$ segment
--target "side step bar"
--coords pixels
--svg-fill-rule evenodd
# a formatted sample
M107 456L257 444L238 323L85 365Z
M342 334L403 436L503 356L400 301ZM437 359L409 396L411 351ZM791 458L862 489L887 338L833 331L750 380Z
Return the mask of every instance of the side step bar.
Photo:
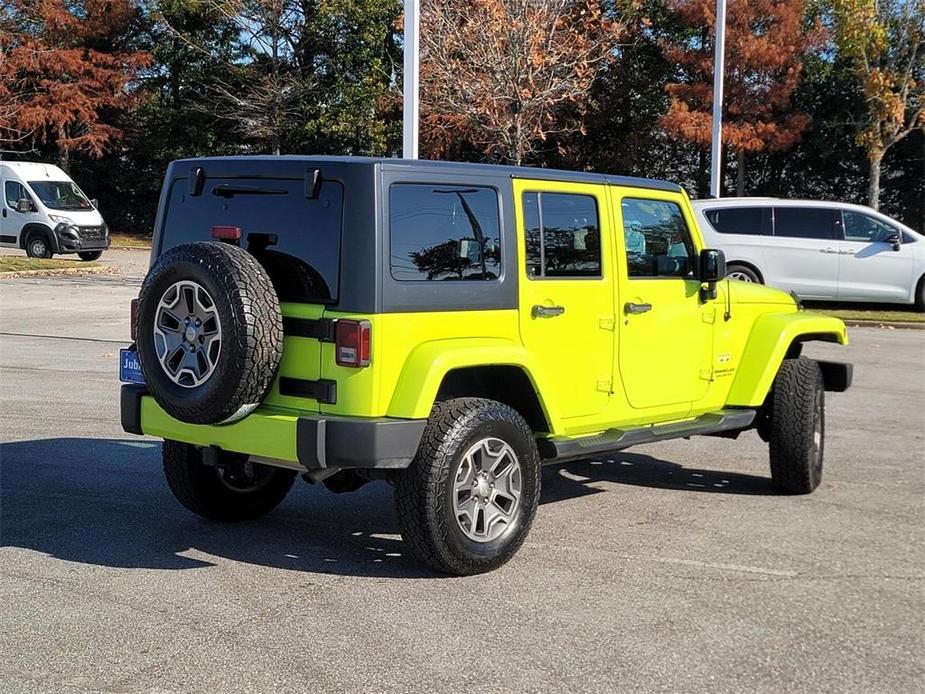
M628 429L610 429L596 435L577 438L547 438L536 440L543 464L585 458L603 453L617 451L636 445L671 439L745 429L751 426L757 414L757 410L742 408L740 409L726 409L702 415L692 420L664 425L651 425Z

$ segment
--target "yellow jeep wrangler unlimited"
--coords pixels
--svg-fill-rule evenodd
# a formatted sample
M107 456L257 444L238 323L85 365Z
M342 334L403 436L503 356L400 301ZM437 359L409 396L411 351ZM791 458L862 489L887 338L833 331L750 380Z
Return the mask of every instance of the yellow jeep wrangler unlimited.
M803 312L791 296L764 286L725 280L723 252L704 248L687 196L679 186L660 181L538 169L406 160L294 156L180 160L169 166L160 201L149 273L133 306L133 346L122 354L121 422L127 432L162 437L166 481L181 504L204 517L228 521L254 518L270 511L285 497L297 474L341 492L378 478L393 482L402 537L416 556L439 571L469 575L499 567L515 553L529 531L540 496L540 465L596 456L642 443L701 434L733 436L752 427L769 443L771 478L783 492L809 493L819 484L823 463L824 390L843 391L850 385L851 365L800 357L805 340L848 343L841 320Z

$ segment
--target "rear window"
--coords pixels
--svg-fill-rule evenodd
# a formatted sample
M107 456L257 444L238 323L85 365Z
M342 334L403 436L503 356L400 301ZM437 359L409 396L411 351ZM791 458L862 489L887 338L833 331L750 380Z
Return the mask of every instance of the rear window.
M235 226L242 230L241 246L255 256L268 272L281 301L308 303L329 303L337 300L340 258L343 188L339 182L324 181L317 198L306 198L304 180L272 179L216 179L206 179L201 195L189 196L187 180L175 181L171 189L162 236L161 253L183 243L210 240L212 226Z
M832 240L838 238L839 234L836 224L837 210L827 208L774 207L774 236Z
M704 212L704 216L716 232L723 234L764 235L769 233L770 221L770 209L757 207L734 207L730 208L711 209Z

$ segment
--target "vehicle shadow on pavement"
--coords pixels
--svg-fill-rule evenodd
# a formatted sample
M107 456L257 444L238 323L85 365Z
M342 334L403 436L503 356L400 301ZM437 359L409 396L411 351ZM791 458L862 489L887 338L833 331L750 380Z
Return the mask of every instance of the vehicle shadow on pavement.
M733 472L691 468L643 454L622 451L597 459L552 465L544 468L542 503L548 503L598 493L603 490L588 485L603 482L672 490L726 494L755 495L776 495L780 493L772 485L770 476L765 477Z
M275 512L255 521L227 524L205 521L186 510L173 498L164 480L159 442L78 438L56 438L8 443L0 445L0 546L27 548L69 561L120 568L191 569L215 565L223 559L282 569L355 576L419 578L436 576L405 556L392 506L392 488L383 483L371 484L352 494L336 495L298 480L290 494Z
M291 493L275 512L255 521L225 524L204 520L182 508L171 495L163 476L159 441L55 438L8 443L0 445L0 545L29 549L69 561L112 567L179 570L212 566L224 559L280 569L355 576L417 578L437 576L406 556L394 513L391 487L383 483L370 484L352 494L336 495L319 486L310 486L298 480ZM689 469L645 455L622 453L603 462L587 461L545 469L542 503L551 503L602 492L589 484L604 481L661 488L744 494L773 494L769 480L744 474Z

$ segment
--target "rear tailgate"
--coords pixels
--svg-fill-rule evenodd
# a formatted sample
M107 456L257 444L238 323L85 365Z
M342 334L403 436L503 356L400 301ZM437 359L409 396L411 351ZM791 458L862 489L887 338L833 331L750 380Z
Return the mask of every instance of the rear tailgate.
M284 348L279 374L264 404L306 411L317 411L331 385L320 378L322 343L328 322L321 320L326 306L337 302L343 209L343 185L335 180L312 185L312 174L303 169L272 177L242 176L226 177L176 178L170 185L160 238L159 254L178 244L212 239L212 227L235 227L241 230L240 246L256 257L268 272L279 297L284 318Z

